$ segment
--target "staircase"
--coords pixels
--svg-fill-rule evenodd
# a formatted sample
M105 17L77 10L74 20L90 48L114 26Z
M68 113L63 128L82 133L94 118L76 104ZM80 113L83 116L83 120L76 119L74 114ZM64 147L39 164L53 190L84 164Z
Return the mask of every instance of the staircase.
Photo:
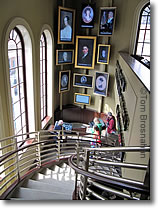
M8 196L7 199L12 200L72 200L73 193L75 188L75 171L71 168L65 163L63 163L59 165L58 164L45 168L40 169L40 171L35 173L33 176L28 179L27 179Z

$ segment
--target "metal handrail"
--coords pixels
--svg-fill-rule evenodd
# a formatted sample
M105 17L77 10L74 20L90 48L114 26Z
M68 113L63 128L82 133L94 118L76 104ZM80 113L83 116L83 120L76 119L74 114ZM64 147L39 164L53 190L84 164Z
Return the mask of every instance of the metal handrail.
M70 166L76 170L76 173L79 173L88 178L91 178L96 180L105 182L110 183L115 185L119 183L119 185L125 188L131 188L132 190L139 191L142 193L148 193L148 187L145 187L143 183L138 182L127 179L120 178L108 175L104 176L100 173L92 173L89 169L89 161L106 165L117 166L123 167L140 169L145 170L148 166L138 164L122 163L110 161L90 159L89 158L91 151L96 152L100 151L109 153L110 152L133 152L142 151L149 152L151 148L147 147L119 147L89 148L90 143L93 139L86 136L91 134L86 133L84 137L82 131L80 139L80 132L72 131L73 132L59 131L55 131L41 130L43 131L27 133L25 135L29 135L35 134L35 141L31 144L25 145L4 155L0 159L0 165L4 164L13 159L16 158L16 156L8 160L7 158L15 154L17 155L17 171L15 167L14 171L16 176L21 177L20 173L27 171L32 167L36 166L41 167L45 161L49 161L53 158L54 159L58 159L69 156L69 162ZM80 159L81 152L83 155L83 149L86 155L85 164L87 164L86 168L82 169L76 166L74 162L74 158L78 155L77 160L77 166ZM70 141L71 146L64 147L60 144L64 144L60 138L67 136L75 136L73 145ZM26 149L29 151L36 151L28 156L22 157L22 159L18 158L18 156L24 154L20 152ZM50 138L57 137L57 144L43 145L51 140L43 138ZM26 162L22 164L19 164L19 160L21 161L30 157L34 155L36 156ZM42 150L43 147L48 147L56 152L49 153L49 150ZM17 136L13 136L0 140L5 141L18 137ZM11 180L10 181L10 177L1 187L2 190L5 186L4 184L8 184ZM57 132L57 135L51 135L50 132ZM4 173L9 168L5 166L5 168L2 172ZM88 143L86 149L84 144L84 142ZM86 185L83 191L82 189L81 192L85 193ZM34 163L27 165L26 164L30 162ZM66 151L69 147L70 152ZM37 157L37 161L34 161ZM27 166L22 169L23 166ZM8 177L10 173L6 175ZM46 135L45 133L50 133ZM67 138L70 140L72 138ZM22 141L25 142L26 140ZM32 139L34 138L29 138ZM65 143L68 144L70 143ZM33 150L28 150L31 149ZM15 147L15 143L14 144Z

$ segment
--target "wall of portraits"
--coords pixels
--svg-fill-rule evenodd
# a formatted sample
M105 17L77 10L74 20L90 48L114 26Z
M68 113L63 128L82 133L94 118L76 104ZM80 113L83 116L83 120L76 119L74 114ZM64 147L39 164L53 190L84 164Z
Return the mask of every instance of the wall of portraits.
M82 3L81 6L80 11L70 8L59 6L58 11L58 41L57 39L58 46L62 45L63 46L56 49L56 65L61 67L61 71L59 71L59 93L67 92L72 88L79 93L83 95L89 94L86 92L90 92L91 97L92 101L96 95L102 97L108 97L108 88L110 77L110 73L107 73L107 65L110 64L110 50L112 46L109 43L109 38L113 35L114 31L116 12L116 7L99 7L99 14L98 29L97 33L95 35L91 35L91 31L92 31L96 22L96 3ZM63 71L65 66L69 64L73 65L72 66L70 72L73 76L69 76L70 82L70 87L66 86L66 88L61 86L62 80L62 76L65 72ZM108 41L104 44L100 41L99 36L105 36ZM104 70L96 71L96 65L105 65ZM80 25L75 26L76 16L80 18ZM80 34L78 34L75 30L77 30L78 26L80 27ZM85 104L81 102L75 102L75 98L73 103L79 103L83 105ZM86 28L86 35L83 35L85 30ZM63 49L68 48L70 49Z

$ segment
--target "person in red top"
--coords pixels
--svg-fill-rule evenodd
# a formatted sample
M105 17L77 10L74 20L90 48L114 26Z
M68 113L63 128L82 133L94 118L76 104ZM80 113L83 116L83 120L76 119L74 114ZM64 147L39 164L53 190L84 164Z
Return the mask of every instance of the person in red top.
M109 113L108 111L108 114L106 126L107 126L106 131L106 136L109 136L109 134L115 134L116 132L116 123L115 118L110 111Z
M99 127L95 124L93 127L93 132L92 130L93 136L93 142L91 142L91 147L95 147L96 145L96 141L98 145L99 144L101 143L101 137L99 129Z

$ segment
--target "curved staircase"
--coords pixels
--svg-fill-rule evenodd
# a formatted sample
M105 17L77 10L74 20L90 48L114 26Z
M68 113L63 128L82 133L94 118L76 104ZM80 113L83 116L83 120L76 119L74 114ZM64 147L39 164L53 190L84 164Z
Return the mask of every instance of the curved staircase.
M73 193L75 188L75 171L71 168L65 163L63 163L58 165L58 164L48 167L40 169L40 171L35 173L29 178L24 180L20 186L15 189L7 198L7 199L14 200L72 200Z

